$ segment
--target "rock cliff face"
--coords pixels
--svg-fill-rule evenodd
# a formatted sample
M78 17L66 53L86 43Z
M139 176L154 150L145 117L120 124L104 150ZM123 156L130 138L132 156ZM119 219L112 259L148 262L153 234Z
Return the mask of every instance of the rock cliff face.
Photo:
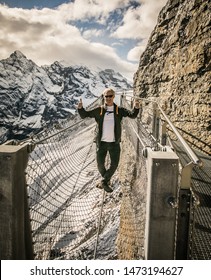
M145 51L141 56L138 70L134 76L134 84L135 92L142 97L154 97L161 105L165 105L165 109L170 118L175 125L182 133L185 139L190 142L193 147L196 147L203 151L210 153L211 136L210 135L210 115L209 110L210 94L211 90L210 86L211 70L210 60L211 52L210 48L211 42L211 26L210 22L211 16L211 2L207 0L169 0L159 15L157 25L152 33Z

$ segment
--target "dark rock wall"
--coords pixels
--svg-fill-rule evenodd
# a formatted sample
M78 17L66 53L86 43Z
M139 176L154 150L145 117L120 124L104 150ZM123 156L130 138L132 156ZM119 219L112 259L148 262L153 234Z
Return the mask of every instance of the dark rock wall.
M152 33L145 51L141 56L138 70L134 76L134 85L135 93L143 97L152 97L156 99L161 106L164 106L166 112L175 126L179 128L186 140L193 146L205 152L210 153L211 136L210 133L210 94L211 90L210 85L211 75L210 68L211 23L211 1L207 0L170 0L162 10L159 15L157 25Z

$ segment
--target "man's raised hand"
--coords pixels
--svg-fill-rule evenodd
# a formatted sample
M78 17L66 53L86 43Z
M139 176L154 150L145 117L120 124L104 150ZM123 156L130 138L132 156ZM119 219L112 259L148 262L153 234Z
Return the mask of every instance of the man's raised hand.
M84 106L83 105L81 97L80 100L78 104L78 109L80 109Z
M136 109L140 109L140 100L136 99L134 101L134 106Z

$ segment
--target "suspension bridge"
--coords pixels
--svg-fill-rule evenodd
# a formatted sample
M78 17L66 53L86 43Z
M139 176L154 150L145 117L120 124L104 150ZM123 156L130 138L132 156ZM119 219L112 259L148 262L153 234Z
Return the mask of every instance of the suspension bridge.
M136 120L127 119L123 120L123 139L121 145L121 154L120 163L112 182L113 192L109 194L95 187L100 178L95 159L96 149L93 141L96 123L90 119L81 120L77 114L72 120L42 131L30 139L17 143L10 141L0 146L2 178L1 183L1 247L1 259L128 259L211 259L211 158L199 151L193 151L162 109L155 101L137 97L143 106L139 116ZM118 92L116 102L121 106L131 109L133 96L130 92ZM87 107L87 110L100 105L103 100L99 98ZM10 218L14 225L6 223ZM7 191L8 184L12 190ZM18 185L14 181L18 179Z

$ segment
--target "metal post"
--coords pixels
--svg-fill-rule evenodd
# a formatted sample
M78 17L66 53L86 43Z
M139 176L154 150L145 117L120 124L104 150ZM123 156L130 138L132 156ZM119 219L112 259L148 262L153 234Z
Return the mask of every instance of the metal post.
M166 152L156 151L152 151L151 148L147 148L147 175L148 179L147 194L146 223L145 232L145 259L152 260L169 260L174 259L175 253L175 242L176 220L176 209L177 203L176 203L178 184L178 179L179 161L177 156L168 146Z
M152 132L153 135L156 140L159 141L159 137L160 123L160 112L158 107L156 103L153 103L153 117Z
M178 213L177 232L176 253L176 259L182 260L188 259L188 251L189 235L190 213L191 193L190 189L191 185L191 179L193 164L191 161L190 163L183 167L181 175L181 187L179 193L179 204Z
M29 210L27 204L25 173L25 169L27 164L28 158L27 144L22 146L4 145L0 145L0 174L1 172L0 181L0 229L0 259L16 260L33 259L33 254L29 215Z
M160 139L161 145L165 146L167 141L166 126L167 125L166 122L163 122L161 128L161 141Z

